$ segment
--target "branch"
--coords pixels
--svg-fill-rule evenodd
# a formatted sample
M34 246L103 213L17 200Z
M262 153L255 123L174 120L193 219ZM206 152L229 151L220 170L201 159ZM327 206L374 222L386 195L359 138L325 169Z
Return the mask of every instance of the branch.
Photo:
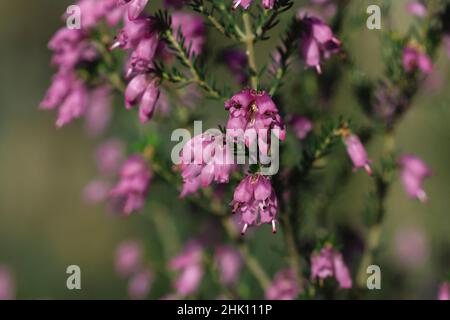
M258 91L258 80L256 62L254 48L254 36L251 23L249 14L244 12L243 16L243 20L245 32L245 38L244 38L246 46L246 53L248 58L252 88Z

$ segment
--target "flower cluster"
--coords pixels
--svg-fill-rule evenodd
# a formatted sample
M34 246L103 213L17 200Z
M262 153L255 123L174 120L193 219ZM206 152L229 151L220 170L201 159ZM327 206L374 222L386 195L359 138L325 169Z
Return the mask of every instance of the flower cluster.
M343 259L342 254L330 245L326 245L319 251L314 253L311 257L311 277L313 280L318 279L323 280L330 277L334 277L338 283L341 288L347 289L352 287L352 280L348 269Z
M271 300L293 300L297 298L300 292L297 279L295 275L295 270L287 269L278 272L275 277L272 284L266 291L266 299Z

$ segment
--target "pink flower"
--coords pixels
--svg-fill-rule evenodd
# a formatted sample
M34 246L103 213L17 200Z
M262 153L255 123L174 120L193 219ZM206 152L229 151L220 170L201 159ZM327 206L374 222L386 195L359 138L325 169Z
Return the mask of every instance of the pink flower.
M203 268L202 264L203 254L203 248L200 243L194 240L187 243L182 253L172 259L169 264L170 269L181 272L174 284L176 290L178 295L185 296L192 294L196 292L203 276Z
M152 272L148 269L144 269L134 274L130 279L128 285L128 294L130 298L134 300L138 300L145 299L150 291L151 287L154 277Z
M446 300L446 301L450 300L450 284L449 282L445 282L440 286L438 296L438 300Z
M86 203L91 204L96 204L102 202L107 199L110 191L111 186L108 182L101 180L95 180L91 182L84 188L83 193L83 198Z
M339 51L342 43L335 37L330 27L317 17L302 16L300 19L301 28L300 37L301 44L300 49L300 53L308 67L314 67L320 75L321 72L321 61L323 58L328 59L333 54Z
M190 49L189 55L194 55L198 56L202 53L204 45L206 41L206 27L203 22L202 18L194 14L182 12L176 12L172 14L172 27L173 33L177 36L180 29L182 34L186 41L186 49Z
M96 137L102 134L106 129L112 117L112 107L111 103L112 93L110 88L106 87L100 87L90 92L90 99L89 106L86 111L85 118L85 126L87 133L91 136Z
M273 282L269 288L266 291L265 295L267 300L293 300L297 298L300 292L300 289L295 275L295 271L291 269L287 269L277 273Z
M433 66L431 58L425 53L421 52L417 49L412 47L406 47L403 51L403 67L406 72L410 73L418 69L425 74L430 74L433 70Z
M143 253L141 245L137 242L133 240L128 240L121 243L118 247L116 251L115 258L115 268L118 274L122 276L128 276L137 272L141 268L142 260Z
M119 6L126 5L128 9L128 19L130 20L134 20L138 18L139 16L144 10L148 2L148 0L117 0L117 5Z
M415 268L423 265L427 258L427 243L426 238L421 228L413 227L404 227L397 232L395 240L395 244L396 254L399 261L404 267L411 268Z
M327 245L318 252L313 253L311 257L311 277L313 280L318 279L325 279L334 276L341 288L347 289L352 287L352 280L348 269L343 259L342 254L335 249L330 245Z
M124 19L124 27L116 34L115 42L111 45L110 50L114 49L118 47L125 49L132 49L137 47L141 40L150 37L154 32L152 25L152 20L147 17L141 17L134 20Z
M347 152L352 162L355 169L364 168L366 172L370 175L372 174L372 170L370 166L371 161L368 157L367 153L363 145L360 140L356 135L351 134L343 138L347 149Z
M97 166L102 175L107 176L111 176L116 174L124 158L125 147L122 141L115 138L111 138L100 145L97 149L95 155Z
M139 118L141 123L145 123L149 121L153 116L158 101L159 95L159 89L156 84L155 80L148 79L148 75L144 74L137 74L129 83L127 87L125 92L125 96L126 108L129 109L133 107L133 105L139 104Z
M180 153L181 161L180 167L184 185L180 197L184 197L189 194L197 191L201 187L208 187L213 181L220 184L229 182L229 175L235 167L232 155L224 140L224 136L220 133L206 132L196 136L187 142Z
M426 6L423 2L419 1L411 1L406 4L406 11L412 15L419 17L424 17L427 15L428 11Z
M117 185L111 191L110 195L114 198L118 199L122 204L122 211L127 215L131 214L133 211L140 210L144 207L146 197L152 176L152 173L145 160L141 155L132 155L123 165L120 174L121 178Z
M250 6L252 4L253 0L233 0L233 9L237 9L240 5L244 10L247 10ZM261 3L261 4L264 8L265 9L273 9L273 8L275 4L276 0L262 0Z
M313 128L313 124L308 118L301 116L297 115L293 115L291 119L290 123L293 128L295 134L299 140L304 140L307 136L312 130Z
M242 265L242 261L240 253L234 248L230 246L222 245L216 247L216 254L215 258L220 272L220 282L225 285L232 285L236 284L240 274L239 273Z
M87 88L85 86L81 81L74 84L70 92L65 99L59 109L56 124L56 126L60 128L69 123L73 120L81 117L85 112L88 106L89 100Z
M258 174L254 175L250 175L245 177L236 188L234 194L232 204L234 214L237 214L240 223L245 225L244 226L241 233L244 234L249 226L258 225L263 223L272 224L272 232L276 233L276 217L278 209L278 203L276 195L269 178Z
M3 265L0 265L0 300L11 300L15 299L15 290L16 292L14 280L12 274L12 273L9 268Z
M413 155L407 155L402 156L399 161L399 165L401 166L401 173L400 173L402 182L407 195L411 198L419 199L422 203L427 201L427 196L422 186L423 180L431 175L431 171L427 165L419 158Z
M234 95L230 100L225 102L225 109L229 111L229 116L227 124L227 134L232 136L250 132L254 130L255 135L247 135L245 143L249 147L258 136L258 146L263 154L267 154L270 141L268 134L275 129L275 133L280 140L285 140L285 127L280 115L277 106L266 91L257 91L250 89L245 89Z

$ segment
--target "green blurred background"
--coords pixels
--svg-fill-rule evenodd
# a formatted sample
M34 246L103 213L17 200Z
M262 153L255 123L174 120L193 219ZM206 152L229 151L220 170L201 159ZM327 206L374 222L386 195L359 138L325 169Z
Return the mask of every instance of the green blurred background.
M0 0L0 181L0 264L7 264L13 269L17 287L17 297L21 299L87 299L126 298L126 282L115 274L113 266L114 250L122 240L133 238L144 244L149 261L163 261L180 250L180 244L191 236L192 229L176 230L174 224L194 226L191 213L184 212L181 204L172 200L177 196L162 186L153 185L150 199L163 196L162 204L149 205L143 216L135 215L125 219L106 214L104 208L85 206L81 198L82 188L97 174L93 159L94 142L84 136L81 123L74 123L60 130L55 129L53 113L37 111L37 107L44 94L53 71L49 66L50 54L46 47L49 38L61 26L60 15L72 1L54 0ZM425 205L407 199L397 179L388 198L382 248L376 262L382 268L382 291L368 293L368 298L435 298L439 281L450 271L450 171L448 167L450 163L450 94L449 61L441 48L436 68L444 80L442 87L436 91L423 89L414 101L414 107L402 121L396 132L397 146L400 150L420 155L430 166L434 173L425 186L431 201ZM357 228L361 226L361 213L368 188L365 176L359 173L342 195L336 199L329 216L333 223L346 223ZM351 36L346 45L363 69L374 75L382 71L376 31L369 31L362 25ZM410 269L398 262L395 246L396 233L405 228L420 228L425 235L426 254L423 264ZM280 236L273 237L264 228L248 239L252 248L259 255L271 276L285 263L277 259L277 253L283 246ZM337 99L332 103L358 118L361 114L350 92L349 80L344 78L339 85ZM82 272L82 291L69 291L66 287L66 267L72 264L80 265ZM396 12L393 22L402 32L412 20L403 11L405 1L392 1ZM167 278L156 282L151 298L156 298L168 292ZM160 247L155 222L167 230L165 237L172 238L168 247ZM262 44L257 60L261 63L267 61L267 55L275 43L271 41ZM365 15L365 7L378 1L355 1L359 4L353 8L352 15ZM239 289L251 293L253 286ZM290 76L301 76L301 71ZM249 276L243 271L244 280Z

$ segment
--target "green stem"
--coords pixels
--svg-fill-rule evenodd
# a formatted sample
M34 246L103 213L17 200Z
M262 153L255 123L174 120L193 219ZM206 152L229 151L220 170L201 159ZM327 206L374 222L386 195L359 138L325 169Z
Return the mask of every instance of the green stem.
M303 278L301 270L300 261L300 255L296 243L294 231L292 227L292 223L287 215L283 215L282 221L283 225L283 229L286 243L287 249L289 256L289 262L293 270L294 270L297 281L300 287L303 287Z
M376 249L378 248L381 236L382 228L381 223L378 223L369 228L367 239L366 249L362 257L357 274L356 278L358 287L362 288L366 287L367 272L367 267L373 263L373 256Z
M252 88L256 90L258 89L258 82L257 69L254 48L254 40L255 40L250 19L250 15L247 13L243 13L243 20L245 33L245 37L241 40L246 44L246 54L247 54L250 71Z
M214 88L209 85L206 80L202 77L200 72L195 65L191 60L186 51L173 34L171 30L166 30L165 36L172 46L177 52L178 56L181 61L189 70L193 78L192 81L196 83L200 87L213 98L219 99L222 97L221 92Z

